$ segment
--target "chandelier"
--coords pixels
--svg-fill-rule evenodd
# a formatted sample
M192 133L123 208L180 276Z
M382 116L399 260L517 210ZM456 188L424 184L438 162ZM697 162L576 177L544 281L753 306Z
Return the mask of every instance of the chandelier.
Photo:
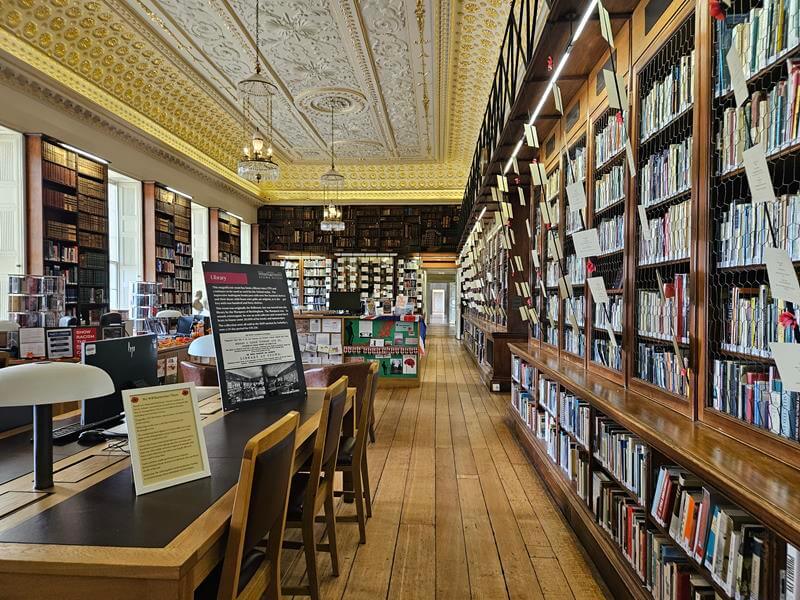
M273 97L277 90L276 86L262 75L259 54L260 39L259 16L259 2L256 0L256 58L255 73L237 83L237 89L242 103L244 144L242 155L237 164L237 172L239 176L254 183L277 180L280 172L278 165L272 160L272 107ZM248 133L249 123L255 123L265 115L267 123L266 137L257 125L251 137Z
M338 232L345 230L345 225L342 219L342 211L335 206L339 199L339 195L344 183L345 177L335 168L334 131L334 116L335 110L340 103L334 96L327 101L331 111L331 141L330 145L331 157L330 169L323 174L320 178L325 205L323 209L323 219L320 224L321 231Z

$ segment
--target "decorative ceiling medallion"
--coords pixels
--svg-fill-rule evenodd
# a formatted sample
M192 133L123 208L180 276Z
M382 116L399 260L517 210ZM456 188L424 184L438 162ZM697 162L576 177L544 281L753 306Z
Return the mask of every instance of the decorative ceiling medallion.
M335 106L336 115L356 115L364 111L368 105L366 97L358 90L343 88L314 88L305 91L297 97L295 102L298 108L304 112L321 116L330 116L331 106Z

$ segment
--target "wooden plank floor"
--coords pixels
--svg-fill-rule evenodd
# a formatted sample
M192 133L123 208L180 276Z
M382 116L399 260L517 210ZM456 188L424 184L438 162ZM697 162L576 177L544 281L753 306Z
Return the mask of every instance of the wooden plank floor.
M327 553L317 553L322 596L325 600L428 599L588 599L611 598L579 543L551 501L541 481L516 442L505 417L508 394L491 394L480 382L477 370L456 339L434 335L449 332L444 326L428 338L428 354L423 364L422 385L414 389L381 389L376 404L377 440L368 450L370 480L374 495L373 516L367 523L367 544L359 546L357 524L338 523L337 532L341 576L333 578ZM300 552L283 551L284 585L305 583L305 561ZM354 514L353 505L337 504L339 514Z

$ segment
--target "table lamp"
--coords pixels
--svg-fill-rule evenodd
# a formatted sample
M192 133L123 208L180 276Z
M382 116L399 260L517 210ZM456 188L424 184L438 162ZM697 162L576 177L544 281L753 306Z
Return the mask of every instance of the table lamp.
M53 418L52 404L74 401L104 396L114 393L115 389L113 382L107 373L99 368L79 363L40 362L8 367L0 369L0 388L3 392L0 396L0 406L34 406L33 436L34 450L34 489L45 489L53 487Z
M216 358L216 353L214 345L213 335L209 334L194 339L190 344L187 351L189 355L202 358Z

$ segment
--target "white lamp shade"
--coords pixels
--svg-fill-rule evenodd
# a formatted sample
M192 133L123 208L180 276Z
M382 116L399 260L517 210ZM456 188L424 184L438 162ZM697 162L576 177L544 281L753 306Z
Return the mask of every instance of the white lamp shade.
M162 310L157 313L155 318L160 319L179 318L184 315L180 311L172 309L167 310Z
M19 330L19 326L16 322L8 320L0 320L0 332L15 332Z
M0 370L0 388L3 392L0 396L0 406L19 406L52 404L93 398L111 394L115 391L113 382L107 373L99 368L79 363L41 362L7 367Z
M209 334L195 339L191 342L188 348L188 354L192 356L207 358L216 358L216 353L214 345L213 335Z

